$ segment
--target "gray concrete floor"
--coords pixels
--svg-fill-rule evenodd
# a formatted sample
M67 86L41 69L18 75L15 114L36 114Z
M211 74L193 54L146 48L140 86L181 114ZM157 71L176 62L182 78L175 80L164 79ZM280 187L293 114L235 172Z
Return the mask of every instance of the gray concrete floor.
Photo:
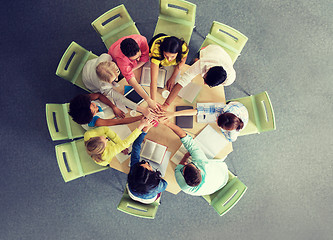
M332 25L333 5L329 0L301 1L257 1L219 1L215 0L191 1L197 5L196 27L199 33L205 36L214 20L230 25L248 36L249 40L234 66L237 73L237 84L253 94L268 90L275 111L277 131L241 137L234 144L234 150L229 156L227 162L232 171L234 166L240 179L249 187L242 200L228 213L220 218L201 197L192 197L182 193L175 195L165 193L155 220L142 220L117 211L116 207L122 194L118 180L124 185L127 176L112 169L67 183L63 181L57 165L54 148L57 143L50 140L45 118L45 103L65 103L82 90L57 77L55 73L59 60L69 44L74 41L97 54L104 53L106 49L90 23L106 11L123 2L143 35L151 39L158 16L158 1L139 0L133 1L88 1L84 0L60 1L17 1L2 2L1 13L1 87L0 92L1 116L1 158L0 179L1 199L0 239L175 239L310 239L331 239L332 231L332 146L332 64ZM225 89L228 99L246 96L233 84ZM190 56L194 54L201 44L203 39L194 32L190 44Z

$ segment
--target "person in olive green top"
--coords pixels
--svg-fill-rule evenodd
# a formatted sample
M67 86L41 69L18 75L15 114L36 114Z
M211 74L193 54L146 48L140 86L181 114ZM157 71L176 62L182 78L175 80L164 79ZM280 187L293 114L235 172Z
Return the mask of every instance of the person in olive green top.
M143 118L138 126L127 138L123 140L114 132L108 127L101 127L90 130L84 133L84 139L87 152L98 165L107 166L116 155L124 150L130 146L141 133L143 128L151 124L152 120L147 119Z

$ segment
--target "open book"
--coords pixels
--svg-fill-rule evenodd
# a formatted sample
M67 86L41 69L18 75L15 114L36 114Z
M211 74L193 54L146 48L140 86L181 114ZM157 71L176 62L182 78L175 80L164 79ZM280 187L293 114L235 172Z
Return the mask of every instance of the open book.
M197 111L198 109L197 122L200 123L209 123L216 122L216 120L221 111L221 110L225 105L225 103L197 103Z
M179 91L178 96L179 96L189 102L192 103L199 93L202 87L202 86L192 82L191 82Z
M166 146L159 144L148 139L146 139L142 150L140 156L145 159L150 160L159 164L161 164L163 160L165 153L166 155L167 148Z
M184 146L183 143L171 159L172 163L173 162L177 165L178 165L184 156L188 151L187 150ZM189 159L192 160L191 156L190 155Z
M200 148L205 154L208 159L212 159L228 144L228 140L221 134L220 134L210 126L208 124L198 135L194 140L199 146ZM178 165L181 160L187 151L183 144L181 146L174 155L171 160L173 162Z
M139 83L143 86L150 86L151 80L151 74L150 67L146 66L144 67L143 67L141 75L141 83ZM157 87L162 88L166 87L165 86L165 83L167 71L165 69L161 69L160 67L158 74L157 83Z

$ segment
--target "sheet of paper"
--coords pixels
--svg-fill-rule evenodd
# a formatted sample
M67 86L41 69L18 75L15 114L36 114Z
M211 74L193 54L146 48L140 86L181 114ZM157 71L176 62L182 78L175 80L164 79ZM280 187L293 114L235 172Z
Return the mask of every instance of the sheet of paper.
M215 157L228 143L228 140L221 134L220 134L209 125L207 125L198 135L195 139L195 141L201 143L199 144L203 146L202 149L205 153L207 157L207 158L211 158Z
M189 102L192 103L199 93L202 87L202 86L199 85L191 82L190 83L179 91L178 96L179 96Z

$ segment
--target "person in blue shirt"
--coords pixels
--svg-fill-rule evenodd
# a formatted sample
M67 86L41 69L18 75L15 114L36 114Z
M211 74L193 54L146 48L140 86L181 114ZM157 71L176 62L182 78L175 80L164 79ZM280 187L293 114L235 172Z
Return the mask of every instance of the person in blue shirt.
M130 117L126 118L123 112L112 103L107 97L100 93L93 93L91 94L80 94L70 101L69 108L69 114L75 122L82 125L86 130L90 127L103 126L111 126L115 125L128 124L142 119L143 116ZM115 115L120 118L116 119L105 119L103 110L100 106L95 100L99 100L103 103L111 107Z
M161 177L161 172L153 170L148 161L140 160L141 145L146 135L150 128L154 125L154 121L151 121L149 126L145 127L140 135L134 142L132 146L131 160L130 165L130 171L128 175L128 180L127 187L129 195L133 200L138 201L142 203L149 204L157 200L168 185L166 181Z

